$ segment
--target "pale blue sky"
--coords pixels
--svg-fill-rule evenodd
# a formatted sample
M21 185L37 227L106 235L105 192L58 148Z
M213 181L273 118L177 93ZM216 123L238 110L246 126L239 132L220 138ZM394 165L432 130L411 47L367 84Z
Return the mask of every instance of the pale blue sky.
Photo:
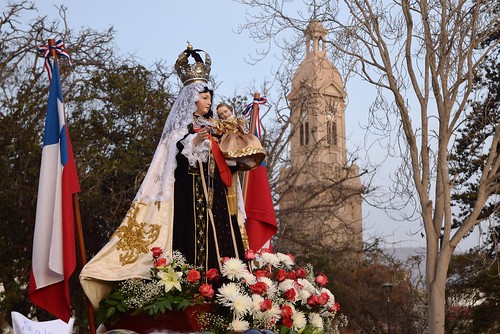
M234 31L242 21L245 13L244 7L231 1L221 0L207 2L195 1L154 1L104 0L100 1L92 0L81 1L77 0L56 1L52 0L36 5L51 17L57 16L57 11L53 5L63 3L67 8L67 19L70 27L74 29L83 26L88 26L94 29L105 29L113 25L116 31L116 44L120 50L132 53L147 62L163 60L172 66L178 55L185 49L188 40L194 47L206 50L212 58L212 73L220 83L219 94L231 95L235 89L242 90L255 80L262 80L271 76L273 65L271 60L253 65L246 63L244 58L253 53L256 45L246 36L237 35Z
M180 53L184 49L188 40L197 48L205 49L211 56L213 62L212 73L220 84L218 94L225 96L231 96L235 93L247 95L251 93L249 87L258 86L266 79L272 80L274 71L279 67L279 61L271 54L264 61L251 65L245 59L253 55L259 47L246 33L239 35L235 32L239 24L244 23L247 7L228 0L201 1L189 0L182 1L152 0L135 1L125 0L74 0L58 1L50 0L37 3L41 15L48 15L49 19L57 17L56 4L64 4L67 8L67 19L70 27L78 30L82 25L101 30L113 26L116 31L116 45L122 52L133 53L147 63L162 59L171 67ZM374 235L386 237L386 241L397 243L397 246L424 246L426 240L420 237L418 222L409 224L392 220L381 211L365 205L363 209L365 232L365 236ZM366 84L353 80L345 85L349 96L346 114L346 131L350 150L363 145L364 132L359 125L367 123L369 106L375 95L374 89ZM385 153L372 151L361 153L358 165L363 166L367 154L372 159L377 159ZM374 180L377 186L388 186L388 177L380 175ZM466 242L471 245L477 243L477 234Z

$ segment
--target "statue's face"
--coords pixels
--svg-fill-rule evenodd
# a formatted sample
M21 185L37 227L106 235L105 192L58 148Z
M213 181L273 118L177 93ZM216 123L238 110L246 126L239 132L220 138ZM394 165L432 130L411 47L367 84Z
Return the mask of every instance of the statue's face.
M199 93L199 99L196 103L197 109L194 114L194 115L199 116L203 116L207 114L210 110L211 105L212 103L211 96L210 92L205 92L203 93Z
M221 120L225 120L229 118L232 114L231 110L226 106L222 105L224 106L220 106L217 110L218 115Z

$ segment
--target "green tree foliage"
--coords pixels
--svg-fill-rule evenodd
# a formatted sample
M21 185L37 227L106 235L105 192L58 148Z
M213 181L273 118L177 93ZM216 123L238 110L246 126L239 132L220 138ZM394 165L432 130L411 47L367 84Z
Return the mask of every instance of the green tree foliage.
M498 43L500 35L500 26L498 22L490 35L481 45L481 49L493 45L497 45L475 74L474 87L477 98L471 101L471 107L459 132L458 138L454 145L454 149L450 157L450 173L455 176L455 191L452 196L454 206L458 209L453 224L454 228L460 226L464 218L470 214L477 200L478 183L477 181L480 176L487 173L484 169L488 162L488 147L493 139L500 120L500 47ZM489 181L492 191L477 220L490 220L490 227L491 251L498 253L498 239L494 239L495 229L499 229L500 213L498 206L498 198L500 190L498 175ZM500 146L497 145L496 150L500 150Z
M498 260L491 261L491 256L486 252L474 250L470 252L453 256L450 266L450 273L447 285L448 294L446 311L446 333L497 333L500 328L500 320L497 318L500 313L500 301L499 270L500 264Z
M154 73L137 64L125 64L117 67L96 71L86 83L73 103L68 104L72 117L70 128L80 179L82 191L80 196L82 219L84 223L84 234L97 238L87 241L87 251L91 256L98 252L119 224L135 195L157 146L172 99L168 89Z
M100 32L85 28L77 32L61 29L64 24L64 8L60 8L61 20L50 23L43 17L35 18L26 25L21 23L34 14L36 8L27 1L20 1L3 7L0 23L0 162L0 265L0 283L4 289L0 296L0 319L9 319L13 310L44 320L52 317L31 304L27 297L27 287L31 266L31 257L44 123L48 94L48 83L42 60L36 54L37 46L51 38L62 39L73 59L74 66L70 68L64 60L59 61L68 123L80 181L80 208L88 259L100 249L123 218L153 155L172 101L168 80L169 74L161 63L150 71L131 58L125 59L117 55L113 41L113 29ZM80 268L78 267L71 280L72 305L78 322L85 322L86 314L83 295L77 279Z

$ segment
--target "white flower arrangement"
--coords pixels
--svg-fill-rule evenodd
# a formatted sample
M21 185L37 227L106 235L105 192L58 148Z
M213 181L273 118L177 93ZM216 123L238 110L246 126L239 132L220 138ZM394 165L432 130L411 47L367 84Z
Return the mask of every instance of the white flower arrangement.
M243 332L253 328L267 334L271 332L283 334L318 334L326 332L336 332L335 327L346 324L346 319L336 315L341 306L336 302L333 294L325 286L329 280L324 274L314 275L312 266L297 267L291 254L273 253L265 249L255 254L251 250L246 253L246 262L236 258L226 258L222 260L221 272L214 268L205 272L188 264L182 254L175 252L170 256L163 256L163 250L155 246L152 250L153 262L150 280L128 280L121 282L104 302L101 310L107 321L114 321L127 314L139 314L144 312L153 316L176 309L183 310L193 305L202 304L210 306L209 311L201 314L197 320L203 332L218 333Z
M323 333L328 328L332 328L331 324L334 320L337 312L340 308L333 295L325 286L328 281L327 276L320 274L315 277L311 265L304 268L296 268L293 255L278 253L274 254L265 249L255 254L247 252L248 265L241 260L233 258L223 260L221 272L224 282L217 291L214 302L222 307L217 312L205 314L202 318L202 327L205 332L223 333L233 331L241 332L251 329L266 329L280 334L293 333Z

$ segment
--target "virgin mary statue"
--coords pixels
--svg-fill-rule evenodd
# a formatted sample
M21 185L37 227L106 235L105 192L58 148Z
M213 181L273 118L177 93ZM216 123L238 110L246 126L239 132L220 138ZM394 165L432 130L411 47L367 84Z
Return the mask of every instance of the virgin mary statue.
M110 293L115 283L130 278L149 279L152 265L151 248L160 246L167 255L175 249L183 253L190 264L206 269L219 268L222 257L242 257L244 252L243 240L247 237L242 222L238 222L237 215L228 209L227 191L231 181L231 172L223 159L217 159L217 141L207 133L212 121L212 108L213 90L208 81L211 64L210 56L205 53L205 61L200 55L201 50L195 50L189 44L176 61L175 68L184 86L180 91L166 121L162 135L146 176L125 217L107 244L85 265L80 274L80 282L94 309ZM189 62L191 56L195 63Z

